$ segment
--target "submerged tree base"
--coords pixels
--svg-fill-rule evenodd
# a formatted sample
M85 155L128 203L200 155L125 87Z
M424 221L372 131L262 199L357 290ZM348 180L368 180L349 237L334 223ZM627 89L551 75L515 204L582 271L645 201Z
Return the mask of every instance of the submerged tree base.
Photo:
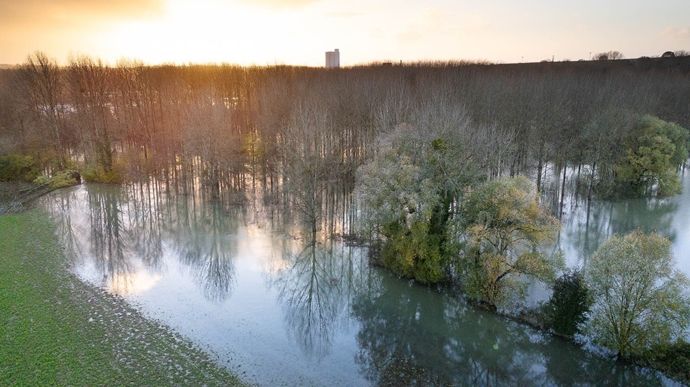
M632 359L632 361L639 365L656 369L661 371L668 376L680 381L686 385L690 384L690 343L684 341L670 345L659 346L646 352L641 356Z
M434 288L440 292L459 295L470 307L487 311L501 317L529 327L562 340L564 345L582 346L574 335L556 332L544 307L522 309L514 313L500 310L495 305L478 299L472 298L462 293L462 288L457 282L451 281L430 285L410 278L410 281L417 286ZM682 341L671 345L658 346L638 356L630 357L616 357L616 361L660 372L667 377L690 386L690 343ZM369 264L395 272L386 267L380 254L380 244L375 244L370 247L375 250L370 256Z
M208 355L168 328L145 318L123 300L82 282L67 270L65 259L53 233L54 229L47 218L34 211L0 217L0 334L0 380L11 385L121 385L125 384L148 385L241 385L239 379L214 363Z

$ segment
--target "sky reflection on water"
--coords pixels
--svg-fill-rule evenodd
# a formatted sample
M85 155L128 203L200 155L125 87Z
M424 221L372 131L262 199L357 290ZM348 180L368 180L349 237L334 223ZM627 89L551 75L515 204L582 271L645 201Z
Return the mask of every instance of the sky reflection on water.
M119 295L139 306L146 315L159 319L217 355L220 362L250 381L263 385L449 385L547 385L581 383L590 384L647 385L660 383L656 374L619 364L513 322L473 308L458 299L400 279L367 264L367 249L322 241L308 242L286 217L277 217L256 198L247 198L240 204L224 205L197 193L190 195L164 194L157 186L146 185L120 186L89 185L58 191L42 199L43 206L55 220L60 237L73 260L74 271L83 279ZM592 226L601 228L600 221L590 220ZM569 236L567 224L563 236Z

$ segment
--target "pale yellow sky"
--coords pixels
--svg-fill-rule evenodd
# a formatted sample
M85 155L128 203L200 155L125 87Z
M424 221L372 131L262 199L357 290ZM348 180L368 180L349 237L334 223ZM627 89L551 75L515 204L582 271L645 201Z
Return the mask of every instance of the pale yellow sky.
M340 48L341 64L348 65L380 60L433 60L484 59L500 62L536 61L554 56L558 59L587 59L590 53L617 49L629 57L658 55L667 50L690 50L690 1L684 0L520 0L426 0L344 0L109 0L97 1L79 0L0 0L0 63L12 64L22 62L29 53L40 49L64 64L70 55L87 54L114 64L119 58L138 59L148 63L226 62L244 64L286 64L323 65L323 51Z

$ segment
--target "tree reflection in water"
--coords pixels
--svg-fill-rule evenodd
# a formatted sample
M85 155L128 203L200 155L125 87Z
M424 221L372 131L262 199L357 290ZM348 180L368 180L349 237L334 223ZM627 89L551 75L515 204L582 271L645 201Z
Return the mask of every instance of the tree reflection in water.
M352 314L362 323L357 337L359 352L356 358L364 375L374 384L388 386L417 385L548 385L604 384L627 385L637 382L647 385L659 384L656 376L634 371L573 346L571 351L563 351L563 347L571 344L541 334L517 323L499 318L487 312L478 311L459 300L439 294L432 290L409 284L387 274L373 275L370 285L353 301Z
M108 280L112 282L114 286L127 286L127 278L134 269L130 251L124 251L133 246L131 239L132 234L121 207L123 202L123 195L121 189L100 191L88 189L87 200L89 211L89 222L91 231L89 247L90 256L94 257L95 266L103 275L104 281Z
M322 364L327 374L337 354L347 356L349 366L359 370L373 385L569 385L578 384L653 385L659 383L655 375L621 365L489 313L476 310L460 300L427 288L414 285L368 265L366 250L334 242L274 238L271 247L280 239L280 261L268 275L267 284L277 292L288 334L305 357ZM205 196L192 188L187 195L175 195L153 183L119 187L92 185L57 192L43 199L54 218L65 245L75 256L96 268L98 278L122 286L142 272L161 275L172 267L181 266L189 271L204 297L218 307L232 292L235 276L235 262L247 217L245 207ZM274 295L258 283L258 293ZM601 229L597 220L590 220L593 229ZM288 225L290 221L280 218L277 225ZM661 209L662 217L672 209ZM249 212L260 213L259 207Z
M161 231L161 222L164 215L162 211L159 211L161 206L160 200L162 196L160 193L158 185L148 182L144 184L139 184L129 187L125 210L129 217L129 221L133 230L135 230L131 236L133 249L144 260L146 267L160 269L162 263L163 247Z
M240 226L241 214L229 210L225 210L219 202L215 201L201 206L193 197L187 200L181 200L177 203L176 224L171 224L171 232L175 234L171 239L181 260L191 268L198 283L202 286L205 295L208 299L219 302L225 300L229 296L234 276L234 266L233 259L237 254L237 242L232 236L236 235Z
M675 240L675 231L673 227L674 218L678 212L678 203L669 198L661 199L655 198L651 199L634 199L606 202L596 202L592 204L591 214L587 214L585 203L562 220L562 231L559 241L559 247L563 247L577 255L577 259L583 258L582 264L586 266L586 261L602 243L614 234L625 234L639 228L647 232L658 232L668 236L671 240Z
M179 262L190 268L198 285L209 300L221 301L227 298L231 291L234 275L233 257L237 254L236 241L231 236L236 234L243 217L242 211L228 211L218 202L206 202L204 198L193 195L169 195L162 193L159 186L153 182L126 186L90 185L45 198L46 207L56 222L58 234L72 257L82 262L93 264L102 282L118 292L128 292L142 271L151 276L165 269L163 259L167 247L179 258Z
M49 203L45 207L53 220L56 227L56 233L62 245L68 253L68 256L75 260L83 256L81 243L77 237L78 234L73 223L70 214L70 210L72 207L72 201L76 200L74 190L63 190L63 194L58 196L50 197L50 199L44 198L43 201Z
M331 352L333 335L349 321L350 302L360 284L365 266L363 262L363 256L344 246L326 242L321 242L308 238L306 242L286 243L283 248L284 267L275 274L270 282L278 290L278 301L283 305L286 324L291 335L305 354L315 358L321 358Z

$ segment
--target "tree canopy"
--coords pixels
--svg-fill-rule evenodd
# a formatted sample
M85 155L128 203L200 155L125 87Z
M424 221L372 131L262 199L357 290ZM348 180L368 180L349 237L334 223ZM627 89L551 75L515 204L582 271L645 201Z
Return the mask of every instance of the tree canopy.
M667 122L652 116L644 116L640 120L635 129L627 138L625 153L615 166L616 178L619 187L618 191L624 195L643 196L653 193L664 196L680 193L681 183L676 170L688 159L688 143L690 136L688 130L676 124Z
M590 293L581 271L573 271L567 272L557 278L553 286L553 293L549 301L545 306L546 317L549 324L555 332L566 335L572 336L580 331L581 325L585 321L592 301Z
M558 228L558 221L547 213L537 202L536 192L529 180L524 177L500 179L488 182L468 194L462 204L460 221L462 230L466 233L466 248L458 266L464 286L469 295L492 305L502 306L512 295L522 292L524 285L521 276L526 275L545 280L554 280L556 269L562 265L560 255L549 256L540 251L539 246L546 242L552 241Z
M658 234L645 234L639 230L624 236L614 236L600 246L592 257L587 273L587 279L595 301L592 307L588 330L597 343L615 350L621 356L625 357L637 354L656 345L669 343L682 336L684 331L690 322L690 299L684 293L684 287L688 285L688 279L674 267L668 239Z
M447 223L452 214L451 206L457 199L462 187L468 182L475 171L471 152L467 151L461 138L467 121L456 121L461 129L456 131L439 129L426 131L418 130L410 125L399 125L393 131L379 139L381 148L375 158L358 170L358 193L366 207L365 223L385 239L382 252L383 264L399 274L424 283L434 283L446 279L452 241L447 240Z

